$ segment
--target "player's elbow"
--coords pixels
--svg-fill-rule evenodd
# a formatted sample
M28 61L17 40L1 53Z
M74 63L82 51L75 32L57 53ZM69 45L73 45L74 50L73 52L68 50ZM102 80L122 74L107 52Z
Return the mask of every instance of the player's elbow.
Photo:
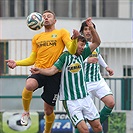
M96 44L99 46L101 44L101 40L99 40L101 39L97 40Z
M35 61L32 60L28 62L27 61L28 65L34 65Z

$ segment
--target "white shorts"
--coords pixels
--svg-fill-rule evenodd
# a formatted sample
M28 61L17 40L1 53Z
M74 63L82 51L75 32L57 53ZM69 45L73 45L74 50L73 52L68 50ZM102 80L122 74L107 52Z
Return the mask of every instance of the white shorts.
M90 96L88 94L88 96L82 99L71 100L63 101L63 105L71 121L75 127L76 127L79 122L85 119L92 120L99 119L100 117L96 107L95 106Z
M100 81L92 82L86 82L87 86L87 87L88 94L89 92L91 97L93 100L94 96L98 98L99 99L100 99L107 95L112 95L112 91L111 90L105 81L103 77Z

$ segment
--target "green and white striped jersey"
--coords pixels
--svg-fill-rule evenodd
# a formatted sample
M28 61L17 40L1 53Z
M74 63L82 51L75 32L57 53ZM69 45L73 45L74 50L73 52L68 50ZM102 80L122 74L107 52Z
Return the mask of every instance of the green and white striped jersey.
M62 70L61 81L59 94L60 98L60 100L73 100L83 98L87 96L88 95L86 85L84 74L84 70L83 69L84 65L83 61L90 55L91 55L91 52L89 47L86 47L80 56L72 55L68 52L63 52L63 53L60 57L55 63L54 66L55 66L60 70Z
M96 64L92 63L87 63L85 60L84 62L84 66L85 78L86 82L93 82L101 80L102 76L101 76L99 63L94 63ZM95 49L92 53L93 54L89 56L91 57L98 57L98 56L100 53L99 47ZM85 45L87 46L90 44L88 43Z

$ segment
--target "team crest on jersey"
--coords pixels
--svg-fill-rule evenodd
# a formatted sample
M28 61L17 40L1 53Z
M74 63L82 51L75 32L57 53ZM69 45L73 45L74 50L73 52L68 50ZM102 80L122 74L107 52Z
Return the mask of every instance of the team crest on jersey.
M77 62L77 63L72 64L69 66L68 67L68 71L72 72L70 73L75 73L79 72L81 68L81 64Z
M57 37L57 34L51 34L53 35L50 37L55 38Z

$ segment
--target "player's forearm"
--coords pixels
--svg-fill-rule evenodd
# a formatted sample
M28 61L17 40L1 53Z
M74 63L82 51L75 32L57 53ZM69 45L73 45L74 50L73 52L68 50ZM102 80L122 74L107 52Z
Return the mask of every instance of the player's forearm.
M101 42L100 38L98 34L94 28L91 28L92 38L93 36L92 43L94 43L98 46L99 46Z
M98 61L101 66L105 68L108 67L108 66L100 54L98 56Z
M34 52L32 52L30 56L27 58L22 60L16 61L15 61L17 66L29 66L34 64L36 59L36 53Z
M67 43L66 46L69 52L69 53L74 54L76 53L77 47L77 39L73 39L72 41Z
M40 74L48 76L51 76L57 73L59 70L53 66L54 67L44 69L40 69L39 72Z

